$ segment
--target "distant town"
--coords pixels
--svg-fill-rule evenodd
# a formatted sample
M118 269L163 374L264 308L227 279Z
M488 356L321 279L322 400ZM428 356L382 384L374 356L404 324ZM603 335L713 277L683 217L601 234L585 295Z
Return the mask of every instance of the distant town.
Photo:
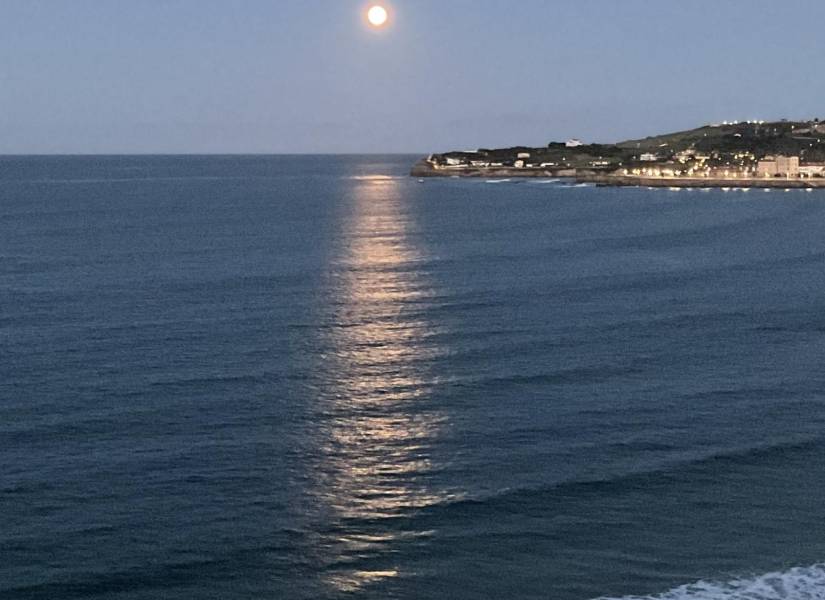
M428 156L413 167L411 175L421 177L569 177L601 185L635 185L675 187L825 187L825 122L814 119L810 121L735 121L707 125L696 129L610 144L586 143L578 139L550 143L543 148L519 147L447 152Z

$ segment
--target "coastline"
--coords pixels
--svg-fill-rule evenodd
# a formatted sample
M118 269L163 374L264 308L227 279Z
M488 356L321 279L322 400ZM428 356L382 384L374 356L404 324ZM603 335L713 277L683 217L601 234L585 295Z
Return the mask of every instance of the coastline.
M471 178L535 178L558 177L573 178L577 177L577 170L572 168L562 168L556 169L546 168L534 169L507 167L487 167L483 168L465 167L456 167L440 169L436 169L423 158L413 165L409 176L423 178L446 178L454 177Z
M825 178L817 179L785 178L709 178L687 177L647 177L616 175L579 174L575 178L578 183L591 183L599 186L622 187L701 188L753 188L776 189L800 189L825 188Z
M410 173L411 177L428 178L442 177L503 179L516 178L568 178L580 183L586 183L607 187L705 188L754 188L777 189L802 189L825 188L825 178L745 178L693 177L660 177L625 175L601 172L588 169L562 168L558 169L536 169L507 167L485 168L434 168L423 158L413 166Z

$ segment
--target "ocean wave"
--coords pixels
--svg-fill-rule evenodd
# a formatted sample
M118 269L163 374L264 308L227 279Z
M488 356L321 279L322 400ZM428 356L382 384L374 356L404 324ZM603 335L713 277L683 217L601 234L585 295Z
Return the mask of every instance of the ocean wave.
M559 370L552 372L525 374L514 374L506 376L482 376L476 379L456 383L460 387L475 387L512 385L539 385L586 384L608 381L614 378L644 373L641 369L631 366L613 366L599 365L594 367L577 367ZM554 343L554 347L559 345Z
M595 184L589 183L585 183L568 183L558 186L559 187L565 189L588 188L592 187L596 187Z
M107 597L120 593L157 592L156 597L163 597L163 591L178 585L183 585L197 578L208 579L216 576L208 574L227 570L228 561L204 557L164 564L155 564L145 567L134 567L106 573L85 572L81 573L73 573L71 579L61 580L45 581L11 587L0 587L5 597L35 598L56 598L67 599L74 598Z
M780 457L787 457L790 452L805 452L821 448L824 440L819 437L806 437L729 449L684 454L680 457L664 461L658 465L590 479L572 479L536 486L505 488L485 495L456 497L430 507L434 511L459 511L455 514L484 514L485 518L491 514L516 510L527 510L532 506L547 506L550 501L567 501L572 498L580 500L590 497L607 497L635 490L649 490L681 480L688 474L701 472L711 466L718 475L724 467L732 468Z
M748 578L735 579L725 582L712 582L702 581L678 587L661 594L644 596L603 597L598 600L825 600L825 562L807 567L795 567L786 571L769 573Z
M151 387L158 387L167 388L180 387L226 385L243 384L252 384L261 385L277 383L284 379L281 375L274 373L259 373L253 374L220 375L199 377L180 377L173 379L167 379L150 382Z

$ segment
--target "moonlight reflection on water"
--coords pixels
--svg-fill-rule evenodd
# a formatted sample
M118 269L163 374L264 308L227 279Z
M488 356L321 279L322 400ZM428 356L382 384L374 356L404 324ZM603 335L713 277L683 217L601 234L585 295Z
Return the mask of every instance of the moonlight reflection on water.
M411 510L441 502L445 498L426 486L426 477L434 468L429 450L447 419L438 411L418 404L429 395L426 363L443 351L429 340L435 332L433 325L421 316L421 306L430 303L435 293L419 266L425 256L424 250L411 244L407 230L415 226L397 190L397 181L385 178L363 178L356 183L352 217L345 220L344 246L331 274L332 294L336 301L325 345L329 352L323 368L328 379L320 405L325 416L316 497L326 505L332 522L369 523L360 531L349 526L333 543L336 565L356 556L379 554L402 534L381 525ZM397 569L369 570L333 569L329 580L338 590L354 590L372 581L398 576ZM411 532L402 535L421 535L426 532Z

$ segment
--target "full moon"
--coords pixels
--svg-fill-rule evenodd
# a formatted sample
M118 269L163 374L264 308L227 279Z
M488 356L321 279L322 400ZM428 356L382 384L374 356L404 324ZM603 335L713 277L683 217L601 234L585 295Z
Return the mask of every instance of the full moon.
M384 25L388 19L388 15L387 10L383 7L379 5L375 5L368 10L367 17L371 25L375 27L379 27Z

